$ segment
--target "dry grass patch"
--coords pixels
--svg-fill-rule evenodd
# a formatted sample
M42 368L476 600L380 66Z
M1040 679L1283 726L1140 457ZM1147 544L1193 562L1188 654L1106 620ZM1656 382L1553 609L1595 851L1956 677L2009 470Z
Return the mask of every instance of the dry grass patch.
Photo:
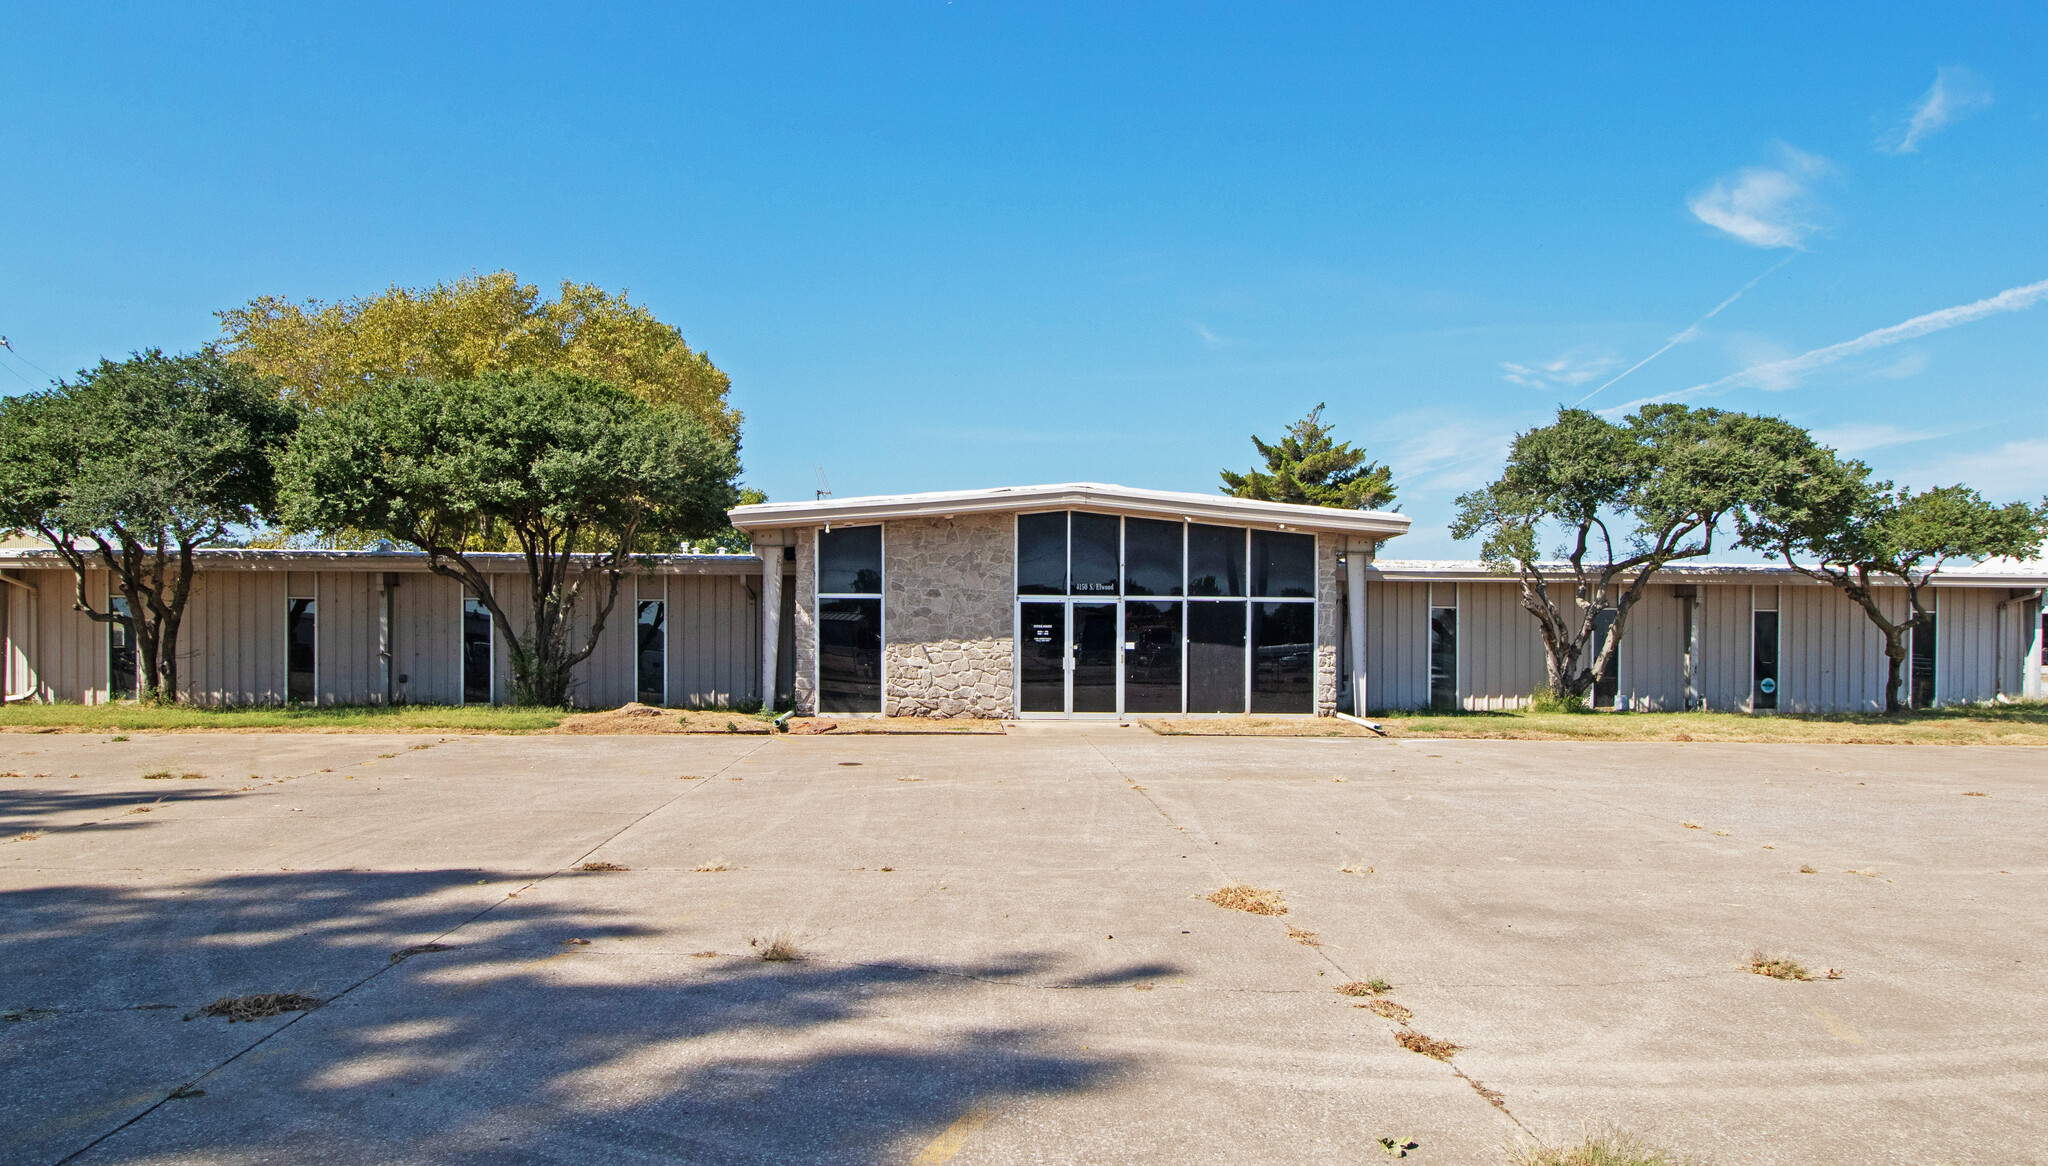
M1290 926L1287 931L1288 937L1305 946L1314 947L1322 946L1316 933L1298 927Z
M439 953L453 950L451 945L430 942L410 946L394 952L390 956L390 963L395 964L416 955Z
M729 864L725 860L719 859L703 863L691 869L696 873L718 873L734 871L739 868Z
M1577 1142L1558 1144L1527 1142L1509 1147L1508 1158L1509 1166L1700 1166L1700 1160L1689 1156L1680 1156L1612 1126L1587 1131Z
M607 861L586 861L575 869L584 872L624 872L631 869L625 866Z
M263 1020L293 1011L310 1011L319 1007L324 1003L320 998L304 993L262 993L238 997L223 997L201 1008L199 1014L225 1018L230 1022Z
M20 833L13 837L12 841L19 842L24 842L37 840L43 836L45 832L41 830L32 830L34 829Z
M1374 999L1368 1003L1353 1005L1359 1008L1368 1008L1382 1018L1405 1025L1412 1019L1412 1011L1391 1000L1383 999Z
M1394 1035L1397 1043L1406 1050L1448 1062L1461 1048L1450 1042L1427 1036L1411 1029L1404 1029Z
M1206 897L1211 902L1220 907L1263 916L1277 916L1286 915L1288 908L1280 891L1257 888L1242 884L1233 884L1216 890Z
M1361 726L1333 718L1230 716L1142 720L1138 722L1157 735L1170 736L1334 737L1372 737L1377 736Z
M1392 985L1383 979L1376 977L1368 980L1347 982L1336 986L1334 990L1343 995L1355 997L1376 996L1392 990Z
M1988 793L1977 791L1967 791L1961 796L1982 797L1989 797Z
M1783 980L1806 981L1813 979L1810 971L1796 960L1788 956L1774 956L1759 952L1753 952L1742 968L1746 971L1759 975Z
M1809 864L1804 864L1799 869L1799 873L1806 874L1816 874L1820 872Z
M792 962L801 960L803 957L792 936L781 931L769 936L749 939L749 947L753 948L758 959L764 962Z

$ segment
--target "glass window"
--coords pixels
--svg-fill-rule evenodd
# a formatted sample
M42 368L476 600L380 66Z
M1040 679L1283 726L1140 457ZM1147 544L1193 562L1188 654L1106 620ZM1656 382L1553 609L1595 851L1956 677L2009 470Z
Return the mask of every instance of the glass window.
M1182 546L1184 526L1178 522L1131 518L1125 520L1124 569L1124 594L1139 596L1179 596L1182 592Z
M1172 601L1127 601L1124 606L1124 708L1125 712L1181 713L1182 612L1183 603Z
M1241 602L1197 602L1188 604L1187 684L1187 711L1191 713L1241 713L1246 710L1245 683L1246 605Z
M1452 709L1459 707L1457 684L1457 625L1458 609L1454 607L1432 607L1430 613L1430 707Z
M1288 597L1315 598L1315 541L1313 535L1254 530L1251 534L1251 567L1253 595L1261 597Z
M1065 602L1028 602L1020 605L1019 669L1020 673L1019 711L1060 713L1066 710L1066 657L1067 653L1066 606Z
M879 525L842 528L821 532L819 542L818 594L880 594L882 586L882 529Z
M1614 708L1617 702L1619 661L1617 648L1617 659L1611 667L1595 677L1593 706L1601 708ZM1597 663L1600 653L1604 651L1608 637L1618 616L1618 610L1611 608L1604 608L1594 614L1594 636L1591 643L1592 658L1588 663Z
M1910 639L1910 706L1916 708L1933 708L1937 694L1937 628L1934 615L1930 614L1925 622L1912 628Z
M493 624L489 610L480 599L465 598L463 602L462 651L463 703L488 704L492 698L492 648Z
M303 598L288 599L287 625L287 700L298 703L313 703L316 699L316 600Z
M1118 604L1112 603L1072 603L1072 666L1071 671L1072 713L1113 713L1117 711L1118 650Z
M1753 710L1775 710L1778 706L1779 683L1778 679L1779 613L1774 610L1753 612L1754 634L1754 646L1753 651L1754 673Z
M819 712L876 714L882 711L881 676L881 599L840 598L819 600Z
M1071 515L1071 593L1077 595L1116 595L1118 588L1118 567L1120 559L1119 519L1113 516L1075 513Z
M1062 595L1067 594L1067 513L1058 512L1047 514L1026 514L1018 516L1018 547L1017 590L1019 594Z
M1195 596L1245 596L1246 531L1239 528L1192 525L1188 528L1189 594Z
M108 696L110 700L136 698L138 675L136 640L132 628L124 622L108 623ZM125 616L132 614L126 597L108 597L109 611Z
M638 602L636 632L636 681L637 699L643 704L660 705L666 703L665 666L665 601L655 600Z
M1310 603L1266 603L1253 603L1251 633L1253 660L1250 711L1254 713L1314 713L1314 605Z

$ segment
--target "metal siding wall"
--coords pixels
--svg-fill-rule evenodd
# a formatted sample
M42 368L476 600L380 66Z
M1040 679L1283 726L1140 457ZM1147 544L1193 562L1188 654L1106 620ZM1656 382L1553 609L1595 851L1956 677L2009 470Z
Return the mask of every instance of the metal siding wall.
M222 571L202 573L195 579L180 636L181 682L193 703L239 706L282 703L285 696L285 642L287 575L281 572Z
M1475 710L1500 710L1526 707L1532 694L1547 681L1547 666L1535 619L1521 606L1519 584L1506 582L1464 583L1458 586L1460 649L1464 690L1462 707Z
M320 572L316 584L316 666L319 701L324 704L359 704L382 703L383 694L378 647L379 619L378 572Z
M1991 701L1995 693L1996 645L1996 603L2006 595L2003 591L1983 588L1935 588L1938 618L1937 702L1943 704Z
M1367 586L1367 631L1368 703L1373 711L1425 707L1428 702L1428 627L1429 585L1425 583L1391 583L1373 580Z
M1780 707L1794 712L1849 712L1881 710L1885 667L1882 636L1861 608L1832 586L1784 586L1780 588Z
M37 588L35 623L38 680L53 700L100 703L106 700L106 626L72 609L77 594L70 570L33 570L22 572L23 579ZM103 605L109 578L105 571L87 571L86 595Z
M1692 601L1675 598L1672 585L1647 584L1642 597L1631 609L1618 654L1619 693L1629 696L1631 707L1646 711L1683 711L1685 704L1684 654L1685 650L1684 610Z
M427 573L406 573L395 597L394 636L394 666L398 674L407 676L407 683L394 685L402 701L418 704L458 704L461 697L460 650L461 586L453 580Z
M1706 584L1702 586L1700 625L1701 657L1697 671L1698 684L1707 710L1720 712L1747 711L1754 681L1751 656L1752 626L1752 588L1747 584Z
M633 646L637 614L635 578L621 579L618 597L591 656L576 668L577 683L572 690L572 703L580 707L613 708L637 698L633 667ZM602 601L604 584L600 580L595 591L587 591L578 604L570 650L579 650L587 640L597 603Z
M726 706L758 694L760 628L757 593L749 584L759 585L745 576L717 575L669 575L671 704L695 708Z

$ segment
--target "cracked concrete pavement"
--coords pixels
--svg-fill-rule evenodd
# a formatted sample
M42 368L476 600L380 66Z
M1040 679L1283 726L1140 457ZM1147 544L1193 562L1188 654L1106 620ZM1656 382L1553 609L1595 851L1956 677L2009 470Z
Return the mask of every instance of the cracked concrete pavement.
M1611 1121L1717 1163L2048 1162L2048 925L2048 752L2024 749L1157 737L1137 728L1066 726L995 737L465 737L337 735L1 735L0 828L0 1163L375 1162L1298 1163L1379 1161L1378 1137L1413 1139L1419 1162L1494 1162L1509 1138ZM1335 987L1382 976L1418 1031L1462 1047L1448 1063L1404 1051L1392 1024ZM321 1009L236 1025L195 1013L218 996L297 991L328 1000ZM1277 919L1221 910L1202 896L1232 881L1281 890L1292 910ZM1751 950L1788 954L1843 978L1783 983L1738 970ZM764 963L758 945L780 936L804 958Z

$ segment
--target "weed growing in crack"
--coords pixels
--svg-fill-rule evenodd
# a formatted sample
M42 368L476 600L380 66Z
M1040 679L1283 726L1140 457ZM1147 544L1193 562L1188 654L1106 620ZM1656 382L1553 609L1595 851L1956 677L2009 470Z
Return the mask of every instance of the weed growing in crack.
M1280 891L1257 888L1242 884L1233 884L1219 889L1207 896L1207 900L1220 907L1265 916L1278 916L1287 914L1288 908Z
M1509 1166L1699 1166L1699 1160L1688 1156L1680 1156L1612 1126L1590 1128L1576 1142L1554 1143L1526 1141L1508 1146L1506 1156Z
M1427 1036L1411 1029L1404 1029L1395 1035L1396 1042L1406 1050L1448 1062L1461 1048L1450 1042Z
M1784 980L1805 981L1813 979L1810 971L1796 960L1788 956L1770 956L1758 950L1752 953L1742 969L1757 975Z

